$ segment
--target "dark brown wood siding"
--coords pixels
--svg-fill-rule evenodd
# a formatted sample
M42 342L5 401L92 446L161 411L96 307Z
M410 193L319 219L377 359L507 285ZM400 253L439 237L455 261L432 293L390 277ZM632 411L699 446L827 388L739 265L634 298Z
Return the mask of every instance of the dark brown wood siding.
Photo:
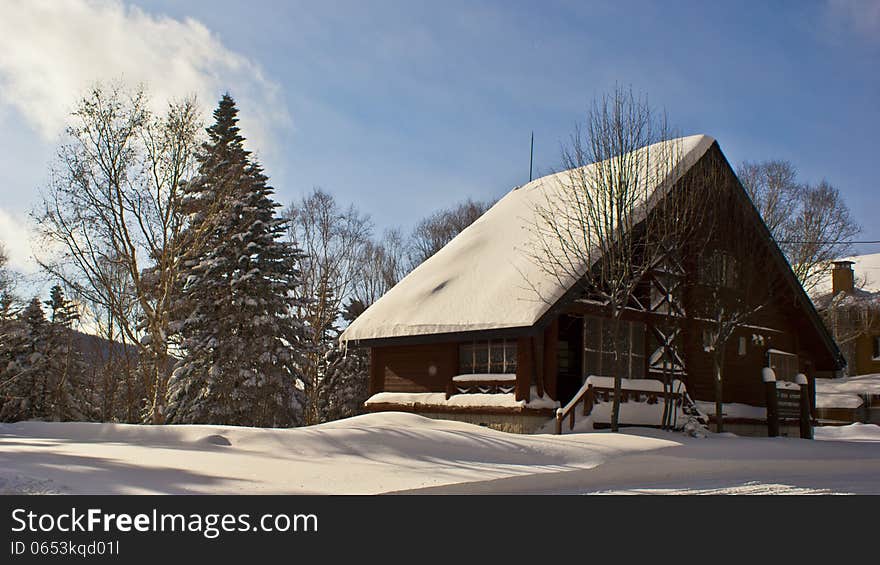
M530 390L532 379L532 355L531 351L532 345L532 339L528 337L520 337L517 341L517 363L516 400L530 400Z
M458 373L458 343L440 343L425 345L413 345L372 348L371 379L372 393L383 391L388 392L445 392L453 376Z
M557 367L558 327L558 317L547 327L544 333L544 353L543 357L544 361L544 391L554 400L558 399L557 374Z

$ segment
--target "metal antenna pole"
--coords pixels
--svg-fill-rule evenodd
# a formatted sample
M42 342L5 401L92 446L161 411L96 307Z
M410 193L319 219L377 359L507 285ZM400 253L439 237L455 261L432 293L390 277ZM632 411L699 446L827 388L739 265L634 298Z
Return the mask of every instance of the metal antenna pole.
M533 172L533 161L534 139L534 132L532 131L531 133L530 152L529 176L529 181L532 182Z

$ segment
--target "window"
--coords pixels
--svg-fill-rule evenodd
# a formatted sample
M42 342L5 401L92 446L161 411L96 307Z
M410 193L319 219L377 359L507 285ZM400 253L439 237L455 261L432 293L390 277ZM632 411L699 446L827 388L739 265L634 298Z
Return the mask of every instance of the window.
M880 360L880 336L873 336L873 360Z
M720 251L715 251L712 255L700 261L700 281L705 284L722 286L730 288L735 288L738 283L738 264L735 257L728 253Z
M747 352L747 343L745 337L741 336L738 340L738 356L745 356Z
M584 348L585 358L585 365L584 370L586 375L614 376L618 369L615 362L614 320L587 316L585 320ZM619 368L623 371L622 378L644 378L645 372L645 325L638 322L620 321L618 340L618 352L621 357Z
M459 374L507 374L516 373L517 367L517 348L515 340L490 340L460 344L459 349Z
M702 330L702 338L703 350L708 353L714 351L715 344L715 340L716 332L713 330L707 329Z
M799 360L797 355L777 350L771 349L767 351L767 358L768 366L773 369L777 380L780 381L795 381L795 377L799 371Z

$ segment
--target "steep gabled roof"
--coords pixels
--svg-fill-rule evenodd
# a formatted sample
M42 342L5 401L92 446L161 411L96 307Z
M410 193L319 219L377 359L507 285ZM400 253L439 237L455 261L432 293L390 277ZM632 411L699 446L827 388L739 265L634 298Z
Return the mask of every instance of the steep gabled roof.
M415 269L362 314L341 335L344 341L359 341L484 330L531 327L574 285L575 280L561 281L536 265L526 250L532 237L536 211L548 197L561 190L569 172L562 172L537 179L510 192L442 249ZM698 161L715 141L704 134L663 142L676 145L679 165L669 177L657 180L655 186L648 187L648 208L659 200L654 193L660 186L665 190ZM669 151L652 146L641 150L648 150L650 155L670 155Z

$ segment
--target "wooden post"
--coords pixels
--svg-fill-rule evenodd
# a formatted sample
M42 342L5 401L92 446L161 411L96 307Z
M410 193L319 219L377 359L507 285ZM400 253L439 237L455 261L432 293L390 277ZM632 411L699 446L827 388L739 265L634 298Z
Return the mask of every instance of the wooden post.
M556 417L556 428L555 432L557 436L562 434L562 414L559 412L557 412Z
M804 374L800 373L796 375L796 382L800 387L800 437L804 439L813 439L813 434L810 397L810 388L808 379Z
M778 401L776 386L776 379L774 371L768 367L762 368L762 378L765 386L766 404L766 412L768 431L768 437L778 437L780 429L779 426Z
M590 415L592 411L594 400L594 393L592 384L588 384L588 389L586 394L584 398L584 405L583 414L585 417Z

